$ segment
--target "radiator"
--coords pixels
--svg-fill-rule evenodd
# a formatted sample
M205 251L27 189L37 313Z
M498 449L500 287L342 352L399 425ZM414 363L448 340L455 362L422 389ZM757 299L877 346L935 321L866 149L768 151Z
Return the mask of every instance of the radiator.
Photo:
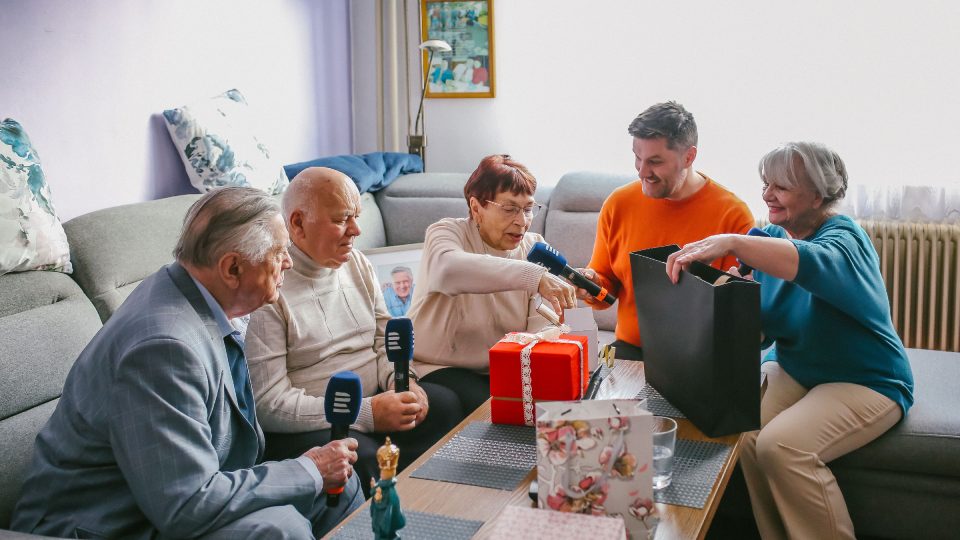
M890 301L893 324L906 347L960 352L960 248L960 224L905 223L886 221L861 221L860 225L867 231L878 252L882 274Z

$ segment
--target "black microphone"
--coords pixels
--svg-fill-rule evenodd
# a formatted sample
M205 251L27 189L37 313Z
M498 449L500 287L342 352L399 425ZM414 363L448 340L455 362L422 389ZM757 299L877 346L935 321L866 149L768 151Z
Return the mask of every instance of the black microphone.
M333 374L326 388L324 399L324 410L327 421L331 424L331 441L345 439L348 435L350 425L356 422L361 408L362 392L362 384L358 375L350 370ZM345 488L341 486L337 488L331 488L327 490L327 506L334 506L338 504L340 495Z
M747 235L751 236L764 237L770 237L771 235L764 231L758 228L754 227L748 231ZM740 264L737 270L741 276L745 276L753 271L753 268L739 260Z
M564 256L551 246L543 242L537 242L526 256L528 261L547 268L550 273L566 278L574 285L585 290L596 299L612 305L617 300L614 296L609 294L607 290L589 279L569 266Z
M411 318L391 318L386 325L386 352L388 360L394 364L395 392L404 392L409 390L409 364L413 357L414 343L414 333Z

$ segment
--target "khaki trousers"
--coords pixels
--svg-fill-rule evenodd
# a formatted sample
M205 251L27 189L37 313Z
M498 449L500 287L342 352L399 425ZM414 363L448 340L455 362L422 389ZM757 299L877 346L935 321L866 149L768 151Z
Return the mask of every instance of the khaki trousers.
M848 383L831 383L818 385L808 391L791 377L776 362L767 362L761 367L769 382L761 403L761 430L745 434L741 462L759 532L764 539L813 539L854 538L854 529L843 496L827 463L865 445L887 431L901 419L902 411L894 401L864 386Z

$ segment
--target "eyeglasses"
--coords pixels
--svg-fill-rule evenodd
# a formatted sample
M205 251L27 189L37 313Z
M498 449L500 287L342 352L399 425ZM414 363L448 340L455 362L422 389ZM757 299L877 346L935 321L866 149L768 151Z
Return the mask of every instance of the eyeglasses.
M484 201L497 206L504 215L505 217L514 218L522 212L524 218L531 219L538 215L542 207L542 204L535 204L531 206L522 208L511 204L506 205L493 201L488 200Z

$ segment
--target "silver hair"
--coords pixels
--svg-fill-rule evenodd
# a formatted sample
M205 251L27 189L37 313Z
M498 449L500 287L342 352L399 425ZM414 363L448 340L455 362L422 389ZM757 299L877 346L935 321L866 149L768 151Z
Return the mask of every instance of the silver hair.
M263 191L247 187L221 187L208 192L191 206L187 213L182 230L173 254L177 261L201 267L212 267L225 253L236 252L253 264L262 263L278 243L272 222L280 212L280 207L275 199Z
M829 206L843 198L848 186L848 174L845 164L838 154L823 144L814 142L791 142L786 143L767 153L760 161L758 166L759 174L765 183L787 188L797 187L808 181L823 199L825 205Z
M310 204L306 204L306 196L309 192L311 187L306 179L300 180L301 175L305 176L303 171L292 180L282 195L281 203L284 221L289 225L289 221L291 216L294 211L299 209L308 220L312 216L313 212Z
M412 279L413 273L409 267L400 265L395 267L391 271L391 275L399 273L407 273Z

